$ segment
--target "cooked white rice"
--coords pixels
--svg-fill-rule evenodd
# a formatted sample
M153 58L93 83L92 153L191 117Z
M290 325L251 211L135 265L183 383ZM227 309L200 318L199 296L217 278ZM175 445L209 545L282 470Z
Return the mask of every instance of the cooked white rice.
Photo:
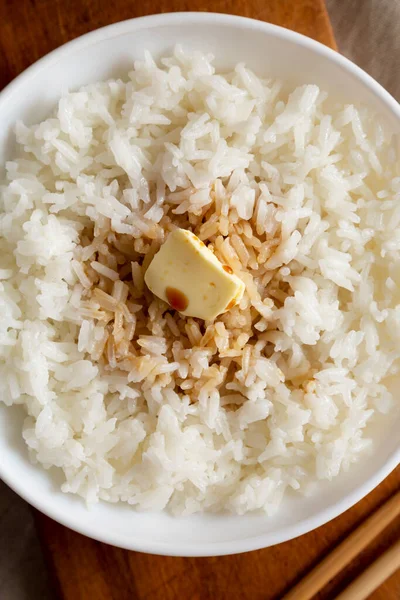
M386 382L398 372L400 352L400 169L394 141L377 118L363 108L337 103L314 84L287 91L279 81L261 80L241 63L230 74L216 74L210 55L188 54L179 47L158 66L149 54L136 62L127 82L119 80L90 85L61 99L53 116L36 126L15 126L21 154L6 165L7 176L1 190L0 241L0 399L8 405L23 404L27 412L23 433L32 460L64 471L63 491L79 494L89 502L122 500L141 509L169 509L177 513L227 509L239 513L260 508L272 515L285 493L310 493L318 482L332 478L374 449L367 428L396 408ZM247 284L241 304L211 323L180 316L145 289L144 271L170 230L176 226L192 229Z

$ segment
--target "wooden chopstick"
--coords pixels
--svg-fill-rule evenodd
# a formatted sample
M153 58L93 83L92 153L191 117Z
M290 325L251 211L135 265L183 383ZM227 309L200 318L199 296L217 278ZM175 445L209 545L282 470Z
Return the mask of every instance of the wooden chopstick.
M335 600L364 600L389 577L400 567L400 540L391 547L346 588Z
M400 491L393 496L381 507L369 517L319 564L287 594L286 594L282 600L309 600L313 598L316 593L359 553L397 516L400 514Z

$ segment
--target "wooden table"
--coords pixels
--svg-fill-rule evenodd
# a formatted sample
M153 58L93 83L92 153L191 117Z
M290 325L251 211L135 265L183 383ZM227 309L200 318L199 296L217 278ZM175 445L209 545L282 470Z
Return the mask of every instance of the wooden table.
M38 528L51 573L61 599L72 600L279 600L285 591L325 555L365 517L400 487L400 472L399 468L358 505L324 526L299 538L268 549L234 556L209 558L183 558L159 557L121 550L93 541L69 530L36 512ZM65 42L98 27L135 16L177 10L194 10L232 13L264 20L296 30L334 48L335 43L323 0L143 0L139 2L131 0L0 0L0 88L37 59ZM400 536L400 519L318 595L318 600L333 600L339 592L380 553ZM396 573L370 597L374 600L400 600L400 573Z

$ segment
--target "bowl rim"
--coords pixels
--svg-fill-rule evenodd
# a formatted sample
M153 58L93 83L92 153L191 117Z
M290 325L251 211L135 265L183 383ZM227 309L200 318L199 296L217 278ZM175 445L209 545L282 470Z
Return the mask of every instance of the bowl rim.
M64 513L46 499L38 499L34 490L26 489L23 482L13 475L12 469L7 467L4 461L0 462L0 478L21 497L38 510L63 525L79 533L98 541L126 549L161 555L176 556L220 556L260 549L298 537L322 525L343 513L359 501L384 480L400 463L400 444L388 457L383 465L372 475L338 502L295 524L287 526L277 532L272 532L232 541L196 543L196 546L185 545L149 540L144 541L129 537L123 538L112 531L100 531L91 524L75 524L73 511ZM283 27L250 18L220 13L206 12L175 12L138 17L122 21L96 29L66 43L50 52L27 68L6 86L0 93L0 111L5 107L22 84L26 84L39 73L65 56L106 39L111 39L132 31L150 27L162 27L195 23L211 23L223 26L238 26L263 32L270 36L278 37L304 47L337 64L367 86L387 107L400 122L400 104L379 83L359 67L337 52L317 41Z

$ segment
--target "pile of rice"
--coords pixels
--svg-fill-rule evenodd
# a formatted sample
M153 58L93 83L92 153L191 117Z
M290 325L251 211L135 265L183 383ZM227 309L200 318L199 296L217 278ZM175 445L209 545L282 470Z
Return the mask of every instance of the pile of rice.
M394 140L381 123L364 109L337 103L314 84L288 90L278 81L262 80L240 63L230 74L216 74L211 56L177 49L157 65L149 54L135 64L127 82L115 80L88 86L62 97L53 116L36 126L16 125L20 156L6 165L6 177L1 188L0 243L0 399L8 405L24 404L27 414L22 433L33 461L64 471L63 491L78 494L88 501L123 501L142 509L169 509L175 513L225 509L237 513L261 509L272 515L286 493L310 494L319 481L332 479L373 448L367 427L397 409L387 384L400 367L400 335L400 168ZM246 283L246 291L240 304L210 323L182 316L149 292L143 279L146 268L170 231L177 226L191 230Z

